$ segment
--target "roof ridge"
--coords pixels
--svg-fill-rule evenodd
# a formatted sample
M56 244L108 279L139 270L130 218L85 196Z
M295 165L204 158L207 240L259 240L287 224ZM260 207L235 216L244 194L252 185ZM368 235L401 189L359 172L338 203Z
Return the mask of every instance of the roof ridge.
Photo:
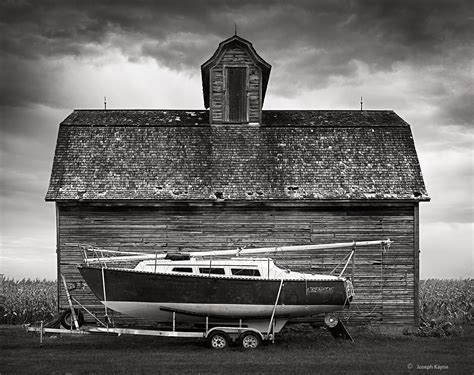
M72 110L75 112L88 111L106 112L119 111L179 111L196 112L201 111L206 112L209 110L205 109L138 109L140 108L134 109L110 109L104 110L106 109L100 109L95 108L91 109L76 109Z
M373 109L369 110L349 109L266 109L261 112L362 112L360 113L369 112L391 112L395 113L394 109ZM99 109L97 108L87 109L81 108L83 109L74 109L73 112L89 111L100 112L125 111L151 111L149 112L157 111L155 112L164 111L172 111L195 112L208 112L208 109L171 109L167 108L161 109L143 109L138 108L132 109L127 108L125 109Z

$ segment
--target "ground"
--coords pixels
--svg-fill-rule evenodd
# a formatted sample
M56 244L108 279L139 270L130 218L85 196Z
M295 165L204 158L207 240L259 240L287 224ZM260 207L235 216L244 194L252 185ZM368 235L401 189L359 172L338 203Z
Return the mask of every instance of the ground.
M46 337L43 345L39 346L39 338L17 326L0 326L0 374L10 373L194 373L230 374L234 373L277 374L312 373L334 374L347 373L375 374L432 373L472 374L474 370L474 361L468 350L474 347L474 329L468 325L463 336L441 338L405 336L399 333L388 334L369 328L350 328L356 342L336 342L325 329L311 327L287 328L278 336L275 343L249 352L236 347L220 351L210 349L204 340L194 339L173 339L156 337L118 336L86 336L72 337L67 335Z

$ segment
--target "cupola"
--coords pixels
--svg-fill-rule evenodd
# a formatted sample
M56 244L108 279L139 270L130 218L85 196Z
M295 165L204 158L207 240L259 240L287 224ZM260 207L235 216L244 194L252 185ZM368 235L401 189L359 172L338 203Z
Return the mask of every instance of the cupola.
M205 108L210 108L210 124L260 124L262 109L271 69L271 65L262 59L257 53L250 42L234 34L231 38L221 42L212 57L201 66L203 91Z

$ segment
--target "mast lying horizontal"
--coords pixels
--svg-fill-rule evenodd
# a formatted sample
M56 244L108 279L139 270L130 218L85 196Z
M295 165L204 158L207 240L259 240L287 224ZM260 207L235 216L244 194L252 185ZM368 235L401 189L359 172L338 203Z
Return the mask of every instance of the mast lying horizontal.
M252 254L261 254L285 252L310 251L326 249L353 248L367 246L380 245L388 248L393 241L388 239L384 240L364 241L357 241L341 243L312 245L300 245L258 248L241 249L231 250L201 251L185 253L191 257L209 257L226 255L227 256L238 256ZM100 252L109 253L115 253L115 251L103 250L91 247L90 251L94 252L97 257L91 258L85 258L85 263L94 263L132 261L163 259L169 254L165 253L155 253L157 254L144 253L140 255L133 255L109 257L105 257ZM120 253L118 250L116 253Z

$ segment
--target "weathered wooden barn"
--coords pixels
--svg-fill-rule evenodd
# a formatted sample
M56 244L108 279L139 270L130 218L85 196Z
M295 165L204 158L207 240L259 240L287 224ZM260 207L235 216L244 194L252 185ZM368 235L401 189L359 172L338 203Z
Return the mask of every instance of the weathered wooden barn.
M99 304L82 280L75 266L82 260L76 243L90 244L108 249L157 251L168 250L233 249L240 246L260 246L323 243L391 238L395 242L387 253L377 248L359 248L356 254L354 281L356 296L348 318L352 323L375 322L411 325L418 321L419 242L419 202L429 200L424 184L409 124L391 110L368 111L364 110L262 110L271 68L255 51L251 43L236 35L221 43L212 57L201 66L205 110L75 110L60 125L51 178L46 200L56 202L57 222L57 254L58 276L63 273L69 282L80 286L73 293L91 308ZM274 256L294 269L312 272L330 272L345 254L346 249ZM60 306L66 303L62 286L58 284Z

